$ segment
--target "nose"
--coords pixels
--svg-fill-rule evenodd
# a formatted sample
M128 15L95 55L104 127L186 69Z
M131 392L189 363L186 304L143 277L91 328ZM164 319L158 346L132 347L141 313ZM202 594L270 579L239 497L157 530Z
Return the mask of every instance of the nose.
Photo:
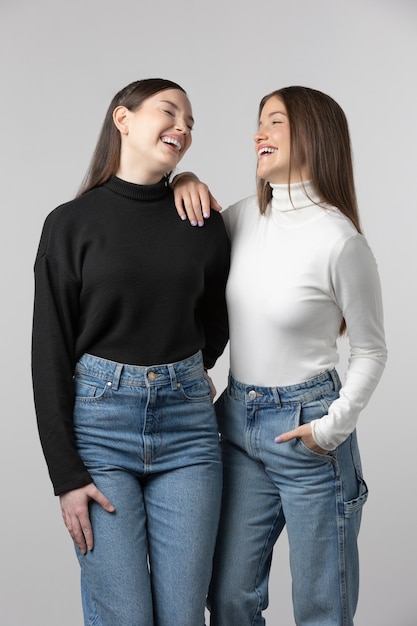
M186 120L184 119L177 119L176 122L176 129L181 133L185 135L191 134L190 133L190 129L188 124Z
M258 143L266 138L266 133L260 129L258 129L256 133L254 135L254 139L255 143Z

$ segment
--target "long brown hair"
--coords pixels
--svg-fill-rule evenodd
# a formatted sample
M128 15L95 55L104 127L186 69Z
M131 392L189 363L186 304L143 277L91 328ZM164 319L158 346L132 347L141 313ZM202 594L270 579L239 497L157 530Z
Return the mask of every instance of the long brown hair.
M347 119L341 107L329 96L317 90L300 86L289 86L275 91L263 97L259 106L259 117L267 101L274 96L282 100L286 108L290 127L290 155L289 182L292 172L300 173L303 166L307 166L311 181L322 202L335 206L352 221L357 230L361 232L354 180L351 145ZM259 206L261 213L265 213L272 197L272 189L266 180L258 177L257 184Z
M169 80L158 78L151 78L134 81L119 91L112 100L107 111L95 149L89 167L78 191L77 196L82 195L107 181L118 169L120 160L121 142L120 134L113 121L113 112L116 107L123 106L132 111L137 110L146 99L161 91L172 89L177 89L185 93L184 89L176 83Z
M329 96L317 90L300 86L289 86L275 91L263 97L259 106L258 120L267 101L274 96L282 100L286 108L290 129L290 161L288 185L290 191L291 173L295 172L301 176L303 165L308 167L311 182L321 201L336 207L351 220L360 234L361 230L354 180L351 144L347 119L341 107ZM258 202L261 214L265 213L272 197L272 189L267 180L257 177ZM339 334L343 335L346 330L346 320L342 319Z

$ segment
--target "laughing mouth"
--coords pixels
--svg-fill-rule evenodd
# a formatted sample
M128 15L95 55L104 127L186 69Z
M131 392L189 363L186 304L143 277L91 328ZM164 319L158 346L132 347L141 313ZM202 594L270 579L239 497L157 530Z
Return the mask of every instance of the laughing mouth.
M272 154L278 151L276 150L278 149L266 146L261 148L258 151L258 157L261 157L268 154Z
M161 137L161 139L163 143L171 145L177 148L179 152L182 148L182 144L177 140L171 137L167 137L163 136L165 137Z

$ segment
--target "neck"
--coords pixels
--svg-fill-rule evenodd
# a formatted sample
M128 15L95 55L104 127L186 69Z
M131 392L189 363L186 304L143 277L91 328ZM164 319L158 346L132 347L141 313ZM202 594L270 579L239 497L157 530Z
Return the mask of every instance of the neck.
M118 170L115 175L120 179L130 183L141 185L152 185L161 181L167 172L163 171L162 167L150 167L146 159L140 158L135 158L131 151L125 150L122 145Z

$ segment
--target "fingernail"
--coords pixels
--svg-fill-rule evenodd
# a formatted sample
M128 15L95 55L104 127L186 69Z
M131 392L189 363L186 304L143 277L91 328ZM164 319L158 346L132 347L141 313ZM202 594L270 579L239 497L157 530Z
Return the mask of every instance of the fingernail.
M209 218L210 214L208 213L203 213L204 218L207 218L205 219Z
M280 438L279 436L275 438L275 443L282 443L282 441L281 436Z
M198 221L198 226L200 227L204 225L204 221Z
M186 215L179 216L181 217L181 220L185 221L187 219Z
M196 226L197 224L196 220L192 220L191 223L192 226Z

